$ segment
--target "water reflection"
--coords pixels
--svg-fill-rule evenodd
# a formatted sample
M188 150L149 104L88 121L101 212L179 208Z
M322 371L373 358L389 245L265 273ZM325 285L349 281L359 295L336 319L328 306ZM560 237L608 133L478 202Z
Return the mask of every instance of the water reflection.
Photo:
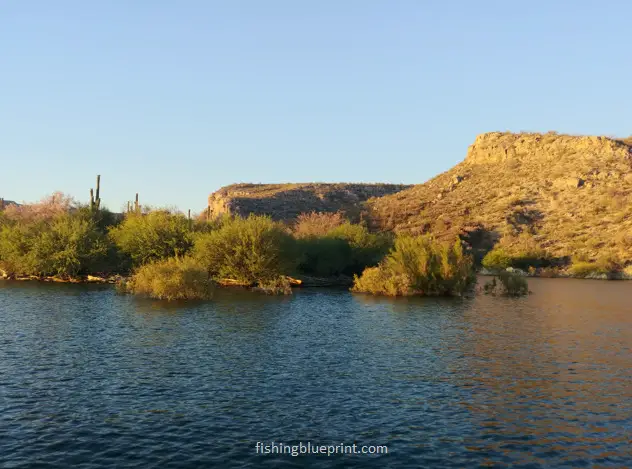
M489 455L496 461L514 462L527 460L526 453L532 454L534 462L544 464L554 454L570 464L582 464L586 461L622 457L622 453L612 450L629 445L629 431L632 419L632 356L629 352L632 323L628 300L632 284L535 279L531 281L532 296L525 299L502 299L478 296L465 317L472 329L459 344L467 363L458 373L472 398L463 403L476 419L483 433L467 443L471 448Z
M538 465L545 467L626 465L630 461L632 316L628 300L632 283L532 279L533 295L519 300L481 296L472 299L374 298L338 290L303 290L290 297L272 297L225 289L210 302L165 303L117 295L111 288L64 285L0 284L0 460L27 467L35 462L52 467L266 467L450 467ZM253 452L255 441L285 441L353 442L390 445L392 455L386 458L314 458L262 457Z

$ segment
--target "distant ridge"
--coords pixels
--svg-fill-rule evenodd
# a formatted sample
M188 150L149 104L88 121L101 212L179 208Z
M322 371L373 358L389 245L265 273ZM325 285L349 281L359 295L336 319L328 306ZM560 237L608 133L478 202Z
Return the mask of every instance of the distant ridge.
M21 205L14 201L5 199L0 197L0 210L3 210L6 206L11 205L16 205L18 206Z
M228 214L245 216L252 213L257 214L267 214L278 220L290 220L302 213L314 211L321 212L332 212L341 211L352 217L357 217L361 208L361 203L373 197L378 197L399 192L413 186L397 184L320 183L270 184L247 184L243 183L226 186L211 194L208 199L208 213L212 217Z

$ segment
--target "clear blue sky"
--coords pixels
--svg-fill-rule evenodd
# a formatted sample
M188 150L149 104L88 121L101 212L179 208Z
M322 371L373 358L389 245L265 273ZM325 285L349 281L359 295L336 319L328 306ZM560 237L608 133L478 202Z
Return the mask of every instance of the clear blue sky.
M530 130L625 136L632 134L632 27L632 1L532 1L317 0L0 0L0 197L31 201L60 189L86 202L96 174L101 173L103 202L116 211L138 191L142 202L201 211L210 192L234 182L354 181L420 183L460 161L477 133L498 130Z

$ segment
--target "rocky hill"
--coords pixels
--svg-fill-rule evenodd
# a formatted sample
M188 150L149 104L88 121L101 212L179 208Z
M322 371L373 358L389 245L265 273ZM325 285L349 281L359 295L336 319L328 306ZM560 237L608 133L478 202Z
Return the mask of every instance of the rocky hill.
M470 239L474 245L484 250L499 241L510 249L540 249L559 259L567 259L571 256L588 260L611 257L623 263L632 261L632 139L561 135L554 133L494 133L481 134L469 148L464 161L427 182L396 193L367 201L367 209L375 229L418 233L430 231L447 238L459 233Z
M268 214L278 220L290 220L302 213L314 211L321 212L331 212L342 211L352 218L356 218L360 214L361 203L371 198L380 197L402 191L413 186L390 184L364 184L342 183L331 184L321 183L299 183L295 184L236 184L224 187L210 195L208 199L208 211L210 216L214 217L224 214L229 214L245 216L251 213L260 214Z

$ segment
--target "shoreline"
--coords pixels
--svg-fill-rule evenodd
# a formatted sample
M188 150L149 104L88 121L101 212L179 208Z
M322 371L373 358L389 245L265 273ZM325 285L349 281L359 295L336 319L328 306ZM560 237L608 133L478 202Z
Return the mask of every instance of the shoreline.
M75 278L63 278L52 276L41 277L35 276L0 276L0 281L15 282L32 282L85 285L91 284L114 285L130 280L131 276L117 274L108 276L89 275ZM518 269L508 268L507 272L529 278L554 278L596 280L619 281L632 280L632 276L623 272L595 273L584 276L573 275L563 271L553 273L549 272L528 272ZM353 279L349 277L317 277L301 276L293 277L287 276L292 288L332 288L349 287L353 286ZM249 285L230 279L221 279L216 283L223 288L256 288L256 285ZM482 269L476 272L476 276L491 277L497 276L504 271L493 271L486 269Z
M76 284L107 284L114 285L131 280L131 276L118 274L106 276L90 275L73 278L64 278L52 276L38 277L40 276L14 276L0 275L0 281L53 283ZM286 276L292 287L303 288L340 287L350 287L353 283L353 278L344 276L332 277L322 277L300 276L294 277ZM257 285L246 284L232 279L222 279L216 282L221 288L252 288Z

